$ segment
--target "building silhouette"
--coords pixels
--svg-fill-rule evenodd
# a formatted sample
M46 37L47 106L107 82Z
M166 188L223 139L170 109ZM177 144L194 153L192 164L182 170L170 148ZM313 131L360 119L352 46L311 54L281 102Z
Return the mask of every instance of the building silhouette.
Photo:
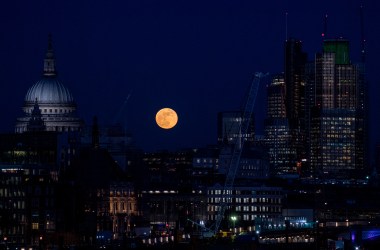
M253 144L255 137L255 127L254 118L252 115L249 125L248 129L246 134L241 134L240 128L243 121L243 111L227 111L218 113L217 122L218 144L233 145L238 141L240 141L240 136L244 142L244 144L248 146Z
M289 157L290 166L289 166L292 173L294 168L301 168L306 156L305 117L306 102L305 93L305 66L307 62L307 55L303 50L302 41L297 39L292 38L285 41L285 72L284 74L285 78L286 94L285 98L286 114L289 123L290 135L290 151L295 153L294 157ZM293 156L291 152L289 156Z

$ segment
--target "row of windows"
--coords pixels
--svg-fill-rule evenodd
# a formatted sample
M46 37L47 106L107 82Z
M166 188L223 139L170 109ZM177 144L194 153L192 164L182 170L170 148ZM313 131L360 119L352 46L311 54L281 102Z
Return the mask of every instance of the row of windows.
M258 165L254 166L250 166L252 165L247 166L243 165L242 169L245 170L261 170L263 167L257 163L259 165L257 166ZM257 174L256 172L255 174Z
M195 162L198 163L208 163L212 164L213 163L217 163L218 161L218 159L217 158L213 159L215 158L195 158Z
M59 113L68 113L71 111L66 109L61 109L57 110L59 109L54 109L54 113L58 113L59 110ZM53 109L43 109L43 112L42 109L40 109L41 112L45 114L48 113L49 110L49 113L53 113ZM30 109L30 113L34 112L33 111L33 109Z
M327 122L330 121L355 121L355 117L346 117L348 116L341 117L343 116L337 117L331 117L326 116L322 117L322 119ZM330 124L333 124L333 122L330 122ZM334 123L337 124L342 124L340 123ZM328 123L323 123L326 124Z
M112 202L114 203L110 203L110 211L112 211L114 215L116 213L121 213L132 212L136 209L134 209L135 204L131 203L127 204L126 202Z
M281 210L279 206L236 206L235 209L235 211L241 212L239 211L250 212L281 212Z
M280 204L281 202L281 198L263 198L259 197L261 198L234 198L236 199L230 198L223 198L223 202L227 202L226 201L230 203L234 200L235 203L263 203ZM221 199L222 198L208 198L208 202L211 203L219 203Z
M342 152L347 153L351 153L351 151L355 152L355 145L352 143L328 143L324 142L322 147L323 151L328 151L330 155L331 154L338 154Z
M233 194L234 193L236 195L281 195L281 191L279 190L234 190ZM221 195L222 194L222 190L208 190L208 194L214 195L213 194L217 195ZM232 192L231 190L223 190L223 194L232 194Z
M0 209L25 209L25 201L7 201L9 202L0 203Z
M322 147L323 151L329 151L329 154L333 154L341 152L345 149L346 150L350 150L350 149L354 150L355 148L353 143L345 143L341 142L327 141L329 142L324 142Z
M353 121L344 121L344 122L342 121L338 122L334 121L330 122L325 121L321 124L323 124L323 127L328 128L330 127L331 129L335 129L336 127L340 129L344 128L344 127L349 130L352 127L350 126L355 124L354 123Z
M120 190L122 191L118 190L120 191L112 190L114 191L110 191L110 197L115 196L113 195L118 196L122 196L126 197L133 196L134 194L134 192L130 190Z
M14 226L5 229L3 233L3 235L11 236L14 235L24 235L25 233L24 228L25 230L25 226L21 225L12 225Z
M355 134L354 133L348 134L330 134L330 133L326 135L326 138L355 138Z
M20 176L12 176L4 175L2 179L0 179L0 183L2 184L11 185L18 185L21 183L22 179L22 177ZM15 169L9 170L11 169L3 169L2 172L9 173L20 173L21 171ZM9 154L9 155L14 154L16 155L18 152L21 157L25 156L24 151L14 151L12 152L5 152Z
M55 229L55 225L54 221L47 221L45 227L46 230L53 230ZM41 228L39 223L37 222L33 222L32 225L32 230L39 230Z
M242 217L243 220L246 221L252 221L256 219L256 218L260 218L260 220L265 221L273 221L273 219L276 219L280 216L276 215L265 215L247 214L243 214ZM211 214L208 217L209 220L215 220L217 219L217 215Z
M23 197L25 196L25 192L21 190L10 188L11 189L4 188L0 188L0 197Z

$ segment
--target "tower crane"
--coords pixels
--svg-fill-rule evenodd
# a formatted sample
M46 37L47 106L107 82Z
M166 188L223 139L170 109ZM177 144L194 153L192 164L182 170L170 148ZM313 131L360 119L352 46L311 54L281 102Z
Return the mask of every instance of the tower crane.
M244 142L242 136L247 133L249 126L254 107L255 102L261 78L262 78L268 75L268 73L264 74L260 72L256 72L249 90L248 95L240 125L239 136L235 139L237 140L235 144L229 165L228 171L225 182L223 191L219 200L219 208L215 223L213 231L215 235L218 231L221 223L223 219L227 204L231 200L232 196L232 189L237 171L239 165Z

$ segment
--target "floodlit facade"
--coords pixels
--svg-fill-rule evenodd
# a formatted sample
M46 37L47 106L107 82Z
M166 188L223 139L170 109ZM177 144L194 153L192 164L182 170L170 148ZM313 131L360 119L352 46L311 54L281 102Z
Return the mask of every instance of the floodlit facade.
M139 215L137 208L136 197L134 192L134 188L131 184L125 183L114 183L110 185L109 202L109 214L112 219L112 228L113 234L115 239L119 239L123 237L126 232L131 232L135 226L132 223L133 219L132 218ZM99 213L98 216L102 216ZM98 227L100 226L98 223Z
M76 104L71 93L57 78L56 63L51 40L49 37L49 43L47 52L44 61L44 67L42 79L36 82L27 92L24 102L23 110L24 116L17 119L15 130L16 133L22 133L30 130L30 126L36 119L36 114L37 112L43 122L40 130L53 131L80 131L83 125L83 121L76 116ZM36 112L36 108L41 111Z

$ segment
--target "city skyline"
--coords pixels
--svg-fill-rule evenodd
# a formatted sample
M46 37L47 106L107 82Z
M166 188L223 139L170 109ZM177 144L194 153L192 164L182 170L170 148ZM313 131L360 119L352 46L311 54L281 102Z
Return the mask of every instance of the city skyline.
M339 1L331 4L326 1L311 4L270 1L266 3L187 3L156 3L151 0L138 3L82 3L74 6L69 3L8 3L1 16L2 37L0 41L0 63L1 99L3 123L0 128L2 132L13 132L16 119L20 114L26 92L42 76L43 60L47 47L47 37L50 32L53 36L53 45L56 56L58 77L72 93L77 104L79 116L84 118L87 125L91 125L93 116L98 116L99 123L104 124L111 122L120 114L137 145L147 151L165 149L170 150L189 147L199 147L217 143L217 112L239 110L255 71L277 74L284 70L284 43L287 37L295 37L302 40L309 62L322 48L321 32L327 31L324 38L336 38L342 36L349 40L353 63L359 62L361 46L360 5L363 4L363 18L367 55L367 76L370 86L370 124L371 152L380 140L375 125L378 121L376 93L380 91L376 81L376 54L380 49L375 40L379 32L376 28L376 12L379 8L378 4L364 1ZM166 106L176 110L180 119L177 126L168 132L158 128L154 121L155 112ZM257 134L263 134L266 88L262 85L255 109ZM324 14L328 14L327 26L324 23Z

